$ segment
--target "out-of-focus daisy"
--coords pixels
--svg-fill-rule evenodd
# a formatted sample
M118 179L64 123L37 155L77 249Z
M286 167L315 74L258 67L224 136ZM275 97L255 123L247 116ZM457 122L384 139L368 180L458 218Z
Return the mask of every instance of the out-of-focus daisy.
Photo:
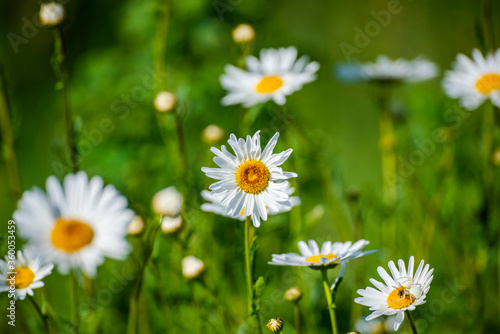
M291 172L284 172L279 166L283 164L292 152L292 148L277 154L272 154L280 133L275 134L263 150L261 150L259 130L253 137L247 136L246 142L243 138L238 139L232 133L228 142L234 151L235 156L228 151L224 145L219 149L212 146L211 150L216 156L213 160L221 168L213 168L203 167L202 171L209 177L220 181L211 184L209 188L215 196L220 196L220 204L227 208L226 215L236 218L243 212L246 217L250 216L255 227L260 227L260 219L267 221L268 211L277 212L285 208L289 210L292 206L287 191L290 186L287 180L298 175Z
M224 194L215 194L212 192L205 190L201 191L201 195L208 203L202 204L201 208L203 211L216 213L217 214L231 218L235 218L244 221L246 217L244 207L237 217L232 216L227 214L228 208L221 203L224 198ZM292 206L285 205L278 203L277 206L277 210L271 210L270 208L266 208L269 215L271 215L290 211L294 206L300 205L301 201L299 196L291 196L294 192L294 188L290 187L285 192L290 196L289 201Z
M392 277L389 275L383 267L378 267L377 271L385 283L382 283L372 278L369 280L377 289L369 287L357 291L362 297L355 298L355 302L368 307L373 312L365 319L368 321L383 315L387 316L396 314L396 318L394 324L394 330L397 330L404 319L404 314L405 310L412 311L418 306L425 303L426 294L428 293L433 276L434 269L430 269L427 263L424 267L424 262L422 259L414 275L414 257L410 256L407 271L403 260L398 260L399 271L392 260L388 264Z
M0 292L8 291L12 291L11 284L15 287L15 299L19 298L19 299L24 300L27 295L33 296L33 290L44 286L43 278L50 274L53 268L53 264L43 264L41 260L38 256L29 253L29 251L22 252L18 250L17 254L17 258L13 260L6 256L4 261L0 259Z
M141 216L136 215L128 225L127 230L128 234L133 235L138 235L142 233L144 229L145 225L144 221Z
M185 278L189 279L193 279L199 276L205 269L205 265L203 261L193 256L188 256L182 259L182 273Z
M309 240L308 245L303 241L298 241L298 247L300 251L300 254L290 253L272 255L272 261L268 264L286 266L302 266L309 267L313 269L321 269L332 268L341 263L346 263L351 260L374 252L376 250L372 250L363 252L361 249L368 245L370 242L362 239L353 244L349 241L344 243L340 242L333 243L329 241L324 242L320 249L314 240Z
M421 57L409 61L401 58L393 60L384 55L379 55L374 62L369 62L361 64L339 64L336 69L337 76L342 80L348 82L360 82L364 81L371 82L416 82L428 80L438 75L438 69L437 65Z
M493 53L489 53L485 58L479 50L475 49L472 52L472 59L462 54L458 54L455 62L452 66L453 70L446 72L443 82L443 87L447 95L451 97L460 99L460 104L467 109L471 110L475 109L483 103L485 99L490 99L495 106L500 107L500 49Z
M294 47L271 49L263 49L260 53L260 59L250 56L246 58L246 64L247 70L243 70L231 65L226 65L225 70L225 74L221 76L220 80L222 85L229 93L221 100L223 105L241 104L246 107L250 107L257 104L270 100L274 100L278 105L284 105L286 101L286 96L301 89L303 85L315 80L319 65L317 62L309 62L306 56L297 59L297 49Z
M91 277L95 276L98 266L104 262L104 258L124 259L129 252L129 246L126 239L128 223L134 218L134 212L127 208L127 199L123 196L111 185L104 186L102 177L95 176L89 180L85 172L66 175L63 185L53 176L48 178L46 184L47 195L37 188L24 192L14 216L18 226L20 235L28 241L27 248L35 254L39 254L48 261L56 265L61 273L66 274L72 268L81 268L85 274Z

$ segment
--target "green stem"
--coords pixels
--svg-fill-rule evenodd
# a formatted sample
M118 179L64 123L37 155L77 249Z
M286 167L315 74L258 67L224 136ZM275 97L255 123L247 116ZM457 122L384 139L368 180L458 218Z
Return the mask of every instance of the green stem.
M188 182L187 177L187 152L186 148L185 139L182 123L181 112L180 110L175 110L175 116L176 132L178 140L178 149L180 161L181 167L180 165L181 171L181 176L183 183L184 192L185 200L187 199L186 195L187 195L186 191Z
M15 202L21 197L22 191L18 170L17 161L15 152L13 131L10 116L10 112L6 79L4 73L4 69L2 64L0 64L0 122L4 155L6 162L6 168L12 195Z
M418 334L414 321L411 314L407 309L405 312L409 320L409 321L412 331L413 334Z
M394 211L397 201L397 162L395 149L396 145L396 137L394 131L393 119L390 110L391 92L392 86L383 83L379 85L379 94L378 99L380 111L380 144L382 164L383 200L386 208L385 231L385 244L387 248L392 250L396 249L397 235L397 229L394 215Z
M332 334L337 334L338 332L336 319L335 312L335 306L333 302L332 295L328 281L327 273L327 269L323 269L321 270L322 276L322 282L327 302L327 305L330 317L332 330Z
M379 100L380 114L380 144L382 159L383 194L384 201L388 207L392 208L396 202L396 184L397 176L395 147L396 143L396 137L395 137L393 120L390 111L391 87L386 84L381 84L380 87Z
M41 310L40 308L32 296L28 295L29 300L30 300L37 312L41 319L45 329L46 333L50 334L50 328L47 319L47 315L44 315Z
M301 316L300 307L298 302L295 302L294 305L294 319L296 332L297 334L301 334Z
M155 83L157 86L157 90L160 91L166 89L167 81L166 83L167 77L165 74L166 72L166 50L170 19L170 8L171 8L169 0L157 0L158 12L158 23L155 41L154 42L154 62L156 66L154 71L155 77Z
M54 69L58 78L58 88L61 88L63 92L63 118L65 126L65 130L66 140L70 157L71 167L74 172L78 171L78 152L75 140L74 124L73 124L70 107L70 103L68 77L69 77L68 73L66 51L61 27L57 27L54 31L55 45L55 58Z
M251 217L247 216L245 221L244 232L245 261L245 273L247 289L247 309L249 317L252 313L253 309L253 277L251 261L250 244L250 237Z
M493 177L492 162L491 164L492 156L493 139L494 127L494 109L492 104L488 104L490 105L486 105L483 111L483 137L482 141L483 151L483 179L486 195L487 196L485 200L488 200L488 198L491 194L491 186L493 182L492 175Z
M79 333L80 331L80 310L79 289L79 284L76 272L75 270L72 270L71 275L72 286L73 292L73 308L72 321L75 327L75 333Z
M483 28L487 46L492 50L496 49L495 31L494 27L493 18L494 9L493 11L491 0L483 0L482 5L484 24Z

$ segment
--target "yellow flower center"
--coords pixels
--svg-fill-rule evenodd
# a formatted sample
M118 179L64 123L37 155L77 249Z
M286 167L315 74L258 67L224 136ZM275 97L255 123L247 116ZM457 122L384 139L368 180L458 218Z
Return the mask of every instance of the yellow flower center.
M491 74L487 74L482 76L476 83L476 89L481 93L486 95L496 90L500 89L500 74L493 73Z
M325 255L322 254L308 257L306 260L306 262L317 263L321 262L320 258L325 257L329 260L333 259L338 257L332 253L329 254Z
M394 290L390 293L387 299L388 306L394 309L401 309L407 307L415 302L415 297L409 293L405 292L406 287L402 286Z
M263 162L256 160L249 160L242 163L238 168L236 172L236 181L241 189L247 193L257 194L263 191L267 186L269 182L270 174L268 169Z
M51 240L54 246L59 249L69 253L77 251L91 243L94 236L94 231L88 224L75 220L59 218L55 224L51 234Z
M283 85L283 81L280 77L276 76L264 76L258 84L257 83L256 90L257 92L263 94L272 93L276 91Z
M35 275L31 269L27 267L19 267L14 271L18 273L14 274L14 282L16 289L24 289L30 286L30 284L34 282L33 281L35 277Z

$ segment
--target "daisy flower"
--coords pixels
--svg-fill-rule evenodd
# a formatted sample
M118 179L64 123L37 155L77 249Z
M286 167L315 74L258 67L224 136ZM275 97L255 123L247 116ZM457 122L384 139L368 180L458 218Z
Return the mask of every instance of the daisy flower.
M407 271L403 260L398 260L399 271L392 260L388 264L392 277L388 274L383 267L378 267L377 271L385 283L382 283L372 278L369 280L377 289L369 287L356 291L363 297L358 297L354 301L369 308L373 312L365 319L368 321L383 315L387 316L396 314L394 325L395 332L404 320L404 311L412 311L418 306L425 303L426 294L428 293L433 277L432 273L435 269L430 269L427 263L424 267L424 262L422 259L414 275L414 257L410 256Z
M260 144L260 131L257 131L253 137L247 136L246 141L242 138L238 139L232 133L228 142L236 154L231 154L224 145L219 149L212 147L211 151L216 155L213 160L220 168L213 168L203 167L202 171L209 177L218 180L209 187L213 195L218 197L220 205L226 208L225 214L236 219L242 212L246 217L250 216L255 227L260 227L260 219L267 221L268 212L276 212L290 209L292 205L287 192L290 186L287 180L298 175L297 174L283 171L279 166L283 164L292 152L292 148L277 154L272 154L280 133L274 135L262 151Z
M217 195L212 192L205 190L204 189L201 193L202 198L209 202L201 205L201 210L208 212L213 212L213 213L231 218L235 218L239 220L244 221L246 217L244 207L237 217L232 216L227 214L228 208L220 203L224 197L224 194L217 194ZM290 211L293 207L301 204L300 197L296 196L291 196L295 190L293 187L289 187L285 192L290 196L289 199L291 206L285 205L278 203L277 206L277 210L271 210L270 208L266 208L269 215L271 215Z
M460 104L465 108L469 110L477 109L486 99L490 99L495 106L500 107L500 49L493 53L489 53L485 58L479 50L475 49L472 52L472 59L462 54L457 55L456 61L452 66L453 70L446 72L443 82L443 87L447 95L452 98L456 98L460 99Z
M260 53L260 59L250 56L246 58L246 64L247 70L243 70L231 65L226 65L225 72L220 79L222 86L229 92L221 101L223 105L228 105L241 104L245 107L250 107L256 104L272 100L280 105L284 105L286 101L286 97L296 91L300 90L304 84L314 81L319 67L318 62L309 62L306 56L297 59L297 49L294 47L271 49L263 49Z
M20 235L28 241L27 248L35 254L39 254L56 265L61 273L66 274L72 268L80 268L88 277L94 277L98 266L104 262L104 258L124 259L129 252L129 246L126 239L128 223L134 218L134 213L127 208L127 199L123 196L111 185L103 186L103 178L96 176L89 180L86 172L80 172L76 174L69 174L65 178L62 186L55 176L50 176L46 183L47 194L37 188L25 191L18 204L18 208L14 214L14 219L18 226Z
M277 254L272 254L272 261L268 264L286 266L300 266L309 267L313 269L321 269L332 268L341 263L346 263L351 260L375 252L375 250L365 251L361 251L364 247L368 245L370 242L362 239L353 244L349 241L344 243L327 241L323 243L320 249L314 240L309 240L308 245L303 241L298 241L298 247L300 251L300 254L293 253Z
M438 75L438 69L437 65L421 57L409 61L401 58L393 60L384 55L379 55L374 62L370 62L362 64L344 64L337 66L336 71L337 76L344 81L349 82L365 81L370 82L416 82L428 80Z
M0 260L0 292L8 291L10 295L12 291L11 284L15 287L15 299L19 299L24 300L27 295L33 296L33 290L44 286L43 278L50 274L53 268L53 264L43 264L39 257L31 254L27 251L23 252L19 251L17 253L17 258L13 259L5 255L5 261Z

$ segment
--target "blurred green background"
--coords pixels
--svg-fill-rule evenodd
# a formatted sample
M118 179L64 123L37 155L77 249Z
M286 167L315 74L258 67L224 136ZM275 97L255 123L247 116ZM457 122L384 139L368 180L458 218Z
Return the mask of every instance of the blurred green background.
M499 214L486 221L482 217L484 199L481 184L481 108L456 123L456 102L447 99L441 89L440 77L424 83L400 87L393 102L397 116L398 156L407 160L435 130L445 127L454 134L446 144L437 143L414 172L400 181L397 239L388 246L381 225L386 216L381 199L382 185L377 108L373 101L373 91L366 85L343 85L334 79L333 65L346 60L339 46L343 42L354 45L355 29L375 20L371 13L386 9L390 1L298 1L228 0L216 1L187 0L173 1L166 53L166 88L176 93L185 112L183 120L189 158L188 224L193 232L187 251L207 262L206 284L220 294L215 301L202 285L185 282L179 272L183 252L173 236L160 236L156 251L161 278L151 269L146 270L140 313L141 333L203 333L220 332L214 304L230 310L234 332L245 318L242 228L240 223L199 211L199 192L210 183L199 168L211 164L209 146L201 141L201 131L209 124L219 125L228 133L238 133L238 107L221 107L220 100L225 94L218 81L225 64L238 62L240 49L231 39L231 31L238 23L250 23L258 32L252 50L293 45L322 65L317 80L288 98L286 108L278 109L267 103L252 128L252 132L262 128L264 143L277 131L282 131L276 110L287 115L287 146L281 139L277 149L294 148L293 161L287 161L284 169L297 172L302 206L288 214L272 217L257 230L260 242L255 274L265 276L268 283L262 302L262 319L280 316L286 321L285 333L294 333L291 306L282 300L283 291L295 284L307 291L303 301L305 333L328 333L329 324L318 272L267 266L272 253L297 252L296 240L341 240L368 239L379 252L351 263L336 303L341 332L347 332L368 309L352 302L357 289L369 286L368 277L378 278L375 267L397 259L424 255L436 274L425 304L413 313L424 332L457 333L498 333L500 329L498 269ZM154 70L153 55L157 24L157 1L133 0L114 2L69 0L65 5L69 16L64 27L70 75L71 104L81 152L81 168L91 175L100 175L129 198L131 208L145 217L151 217L150 200L157 191L169 185L181 187L174 131L159 128L152 102L156 93L144 84ZM53 33L42 27L26 28L40 10L37 1L1 1L0 6L0 56L8 81L18 161L23 189L44 185L47 176L58 173L54 166L66 162L61 93L54 89L56 81L50 62L53 52ZM474 47L481 47L475 32L481 17L479 1L400 1L401 13L392 16L388 25L354 56L361 61L371 61L379 54L410 59L423 54L443 70L448 69L458 52L468 55ZM106 303L97 302L97 311L88 306L83 309L94 332L125 333L132 282L127 284ZM46 290L51 304L62 317L69 318L69 281L56 273L46 278ZM0 165L0 235L5 235L7 222L16 207L9 191L4 161ZM17 332L39 333L43 329L30 304L19 302ZM124 263L108 260L101 268L93 289L99 293ZM422 254L421 244L430 218L438 222L429 254ZM8 33L24 36L23 42L13 48ZM107 134L99 129L103 121L113 124ZM303 222L297 230L288 229L292 220ZM453 157L449 169L441 169L443 159L449 159ZM1 332L12 332L3 319L0 324ZM500 11L497 7L493 17L499 27ZM5 294L0 296L1 308L9 302ZM158 294L160 282L168 289ZM302 136L291 123L300 125ZM359 192L359 200L348 196Z

